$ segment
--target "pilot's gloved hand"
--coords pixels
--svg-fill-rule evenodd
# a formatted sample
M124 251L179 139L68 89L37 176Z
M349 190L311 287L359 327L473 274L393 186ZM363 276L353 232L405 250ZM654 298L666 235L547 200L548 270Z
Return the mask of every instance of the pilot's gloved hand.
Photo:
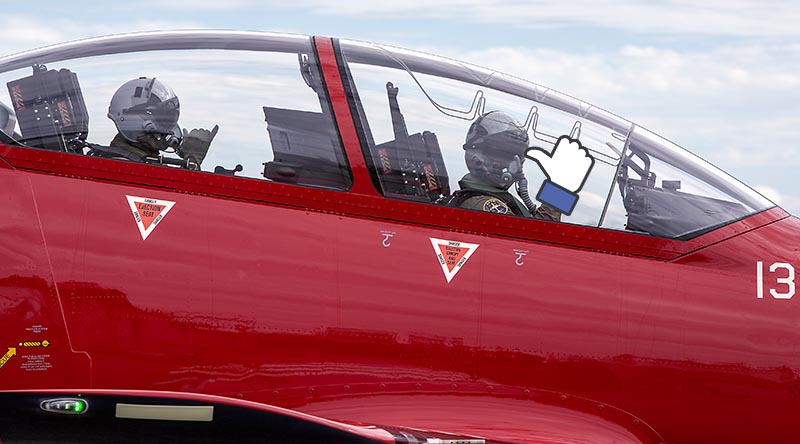
M212 130L197 128L191 130L183 129L183 139L180 148L184 158L191 158L199 164L203 161L206 155L212 141L218 132L219 126L216 124Z

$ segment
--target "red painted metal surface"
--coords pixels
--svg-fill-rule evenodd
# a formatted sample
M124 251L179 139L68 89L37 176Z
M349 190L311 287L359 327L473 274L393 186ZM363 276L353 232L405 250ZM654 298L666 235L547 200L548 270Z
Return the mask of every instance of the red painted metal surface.
M0 145L0 156L18 168L69 177L90 179L95 181L133 184L148 189L173 190L182 193L311 209L374 219L396 220L401 222L439 228L456 232L477 233L542 242L605 253L627 255L669 260L750 230L789 216L785 211L777 207L723 227L688 241L681 241L576 225L564 224L471 211L374 196L374 189L365 175L356 175L354 179L368 194L360 194L351 189L348 193L288 185L279 183L205 174L150 165L132 163ZM352 125L352 121L344 121L339 125Z
M22 384L41 387L91 384L90 360L87 354L74 351L68 331L65 327L63 307L54 278L48 247L40 223L40 208L34 198L34 192L27 175L8 169L0 169L0 187L3 191L2 242L2 273L0 277L0 318L3 342L0 346L0 351L8 360L2 368L3 385L10 387Z
M63 328L53 294L58 292L72 347L63 347L63 334L51 339L52 370L41 372L48 379L30 379L31 372L13 365L3 368L5 387L39 387L59 381L68 386L86 386L87 370L55 361L63 356L91 356L94 387L166 389L240 396L321 415L341 401L344 413L356 391L363 397L392 392L393 403L409 407L383 417L384 424L402 419L412 407L420 417L435 418L435 408L413 405L432 385L465 387L477 383L523 395L525 390L544 390L590 399L631 413L670 440L698 437L698 442L756 443L764 431L739 426L754 421L770 425L771 442L788 442L797 406L796 322L800 309L790 301L755 299L755 260L798 263L798 251L783 241L800 227L793 217L745 233L672 262L598 253L521 240L455 232L410 224L156 190L145 191L145 197L175 201L174 209L146 242L141 240L124 195L143 194L140 187L10 171L1 176L15 200L15 240L4 245L4 263L26 251L28 266L4 267L4 279L15 296L42 309L17 308L15 342L29 322L55 331ZM450 284L446 283L430 242L431 237L480 244L477 251ZM484 415L470 419L473 428L489 428L497 418ZM527 252L522 266L515 265L516 249ZM446 417L469 414L453 406ZM394 233L387 248L382 232ZM476 390L455 391L469 399Z
M334 53L332 39L323 37L315 37L314 40L321 68L329 94L329 98L345 151L347 154L354 179L354 184L351 191L355 193L373 196L379 195L371 183L369 175L356 130L353 124L352 117Z
M12 147L0 147L0 154L19 169L0 168L0 199L7 210L0 222L0 316L3 346L48 339L50 347L23 347L0 368L0 388L82 387L171 390L225 395L286 407L332 419L435 428L525 442L609 442L796 443L796 412L800 411L800 300L772 298L782 274L758 281L757 264L800 264L797 236L800 222L779 209L768 210L686 242L383 199L371 186L342 90L329 41L317 38L318 51L354 177L353 189L344 193ZM141 239L125 195L172 201L176 204L146 241ZM478 248L450 283L445 279L430 238L477 244Z
M449 385L438 392L431 390L403 397L378 393L363 397L351 396L330 402L320 401L314 405L314 411L323 416L336 415L347 418L359 418L363 421L379 421L390 416L398 424L411 424L426 430L460 430L465 435L487 437L501 442L542 443L660 443L661 439L643 423L626 413L605 405L574 397L568 397L555 393L540 392L529 390L525 396L505 396L499 387L485 386L477 393L471 393L461 386L451 389ZM505 412L501 416L489 412ZM519 426L528 423L528 428Z

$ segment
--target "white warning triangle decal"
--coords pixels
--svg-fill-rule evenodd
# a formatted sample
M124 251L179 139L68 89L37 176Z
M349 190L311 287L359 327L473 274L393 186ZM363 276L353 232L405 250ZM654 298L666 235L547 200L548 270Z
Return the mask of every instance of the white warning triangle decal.
M480 245L469 243L430 238L432 244L448 283L452 280L474 252Z
M153 231L156 227L166 216L175 203L170 201L126 195L129 204L143 240L145 240Z

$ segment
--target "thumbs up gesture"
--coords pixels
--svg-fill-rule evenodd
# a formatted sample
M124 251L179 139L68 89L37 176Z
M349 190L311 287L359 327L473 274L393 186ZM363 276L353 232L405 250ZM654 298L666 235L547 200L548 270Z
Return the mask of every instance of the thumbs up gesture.
M547 178L537 195L537 200L567 215L571 214L579 198L578 193L583 186L594 164L594 159L577 139L572 139L567 136L561 136L550 154L540 148L531 148L526 152L526 157L538 163Z

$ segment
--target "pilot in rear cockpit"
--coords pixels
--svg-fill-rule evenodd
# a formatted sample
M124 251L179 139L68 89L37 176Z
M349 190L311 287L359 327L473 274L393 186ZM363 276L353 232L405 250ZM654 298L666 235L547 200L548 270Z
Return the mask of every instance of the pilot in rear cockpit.
M141 77L127 82L120 87L113 96L109 107L108 116L114 123L118 132L108 147L102 146L94 146L90 154L94 156L152 163L167 163L184 166L189 169L199 169L212 141L218 130L218 125L211 130L204 129L182 130L178 125L180 110L180 101L170 87L155 78ZM161 152L171 152L172 149L183 161L175 159L171 162L166 162Z
M492 111L479 117L469 128L464 146L465 154L465 162L470 172L459 181L460 190L455 192L449 203L450 206L502 214L514 215L552 221L560 221L560 212L545 206L536 207L530 199L527 192L527 183L523 173L522 164L529 146L527 133L521 125L505 113L498 111ZM516 182L519 195L526 203L521 202L507 190Z

